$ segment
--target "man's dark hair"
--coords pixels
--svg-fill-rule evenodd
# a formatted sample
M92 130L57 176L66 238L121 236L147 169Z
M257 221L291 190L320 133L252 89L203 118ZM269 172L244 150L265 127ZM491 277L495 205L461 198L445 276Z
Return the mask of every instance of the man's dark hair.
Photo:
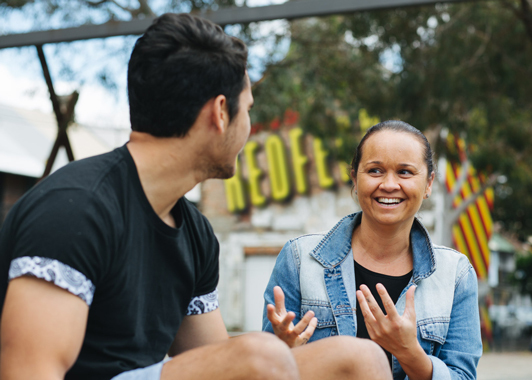
M208 100L220 95L225 95L230 120L238 113L239 96L246 85L245 76L247 61L247 49L244 43L237 38L226 35L220 26L202 18L187 14L175 14L167 13L157 18L135 45L128 65L128 90L131 126L134 131L145 132L158 137L180 137L185 136L195 121L201 109Z
M379 132L388 130L389 131L407 133L414 135L419 140L423 147L423 158L428 170L428 174L427 178L430 178L434 169L433 152L429 143L425 135L416 128L405 122L397 120L389 120L377 124L368 129L366 133L360 142L357 148L351 164L351 168L353 171L353 176L356 178L360 161L363 153L363 147L365 143L370 136Z

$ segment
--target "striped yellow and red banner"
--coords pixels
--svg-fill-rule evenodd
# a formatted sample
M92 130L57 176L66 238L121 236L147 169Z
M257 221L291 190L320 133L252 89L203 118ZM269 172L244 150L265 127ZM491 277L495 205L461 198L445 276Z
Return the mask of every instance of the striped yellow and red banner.
M475 270L479 279L487 279L490 259L490 252L488 243L492 233L493 225L491 214L494 196L492 188L488 188L485 192L478 197L459 217L458 222L453 226L452 235L454 244L457 250L467 255ZM477 174L475 169L471 165L469 167L466 180L453 201L453 208L456 208L470 197L475 195L481 188L482 184L485 180L484 176ZM462 166L458 163L454 163L447 161L445 174L447 191L452 193L462 173ZM457 149L459 156L463 160L465 153L465 143L463 139L456 139L450 136L448 142L452 148Z

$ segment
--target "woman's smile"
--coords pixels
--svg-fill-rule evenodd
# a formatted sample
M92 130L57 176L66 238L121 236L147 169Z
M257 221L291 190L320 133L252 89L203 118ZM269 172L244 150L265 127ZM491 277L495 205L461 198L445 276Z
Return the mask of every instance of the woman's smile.
M377 201L375 202L377 202L384 207L388 208L392 208L395 206L397 206L405 200L400 198L399 198L379 197L374 199Z

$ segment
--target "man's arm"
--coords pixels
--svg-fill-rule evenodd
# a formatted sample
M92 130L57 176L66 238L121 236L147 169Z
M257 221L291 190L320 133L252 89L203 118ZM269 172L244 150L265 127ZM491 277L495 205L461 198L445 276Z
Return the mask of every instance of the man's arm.
M35 379L64 379L65 374L74 363L81 348L85 332L88 314L88 306L83 300L65 290L43 280L32 277L25 276L11 280L9 284L2 314L0 340L0 380Z
M185 351L208 344L220 342L228 339L228 335L219 308L215 310L207 313L196 315L189 315L184 318L168 353L171 356L175 356Z

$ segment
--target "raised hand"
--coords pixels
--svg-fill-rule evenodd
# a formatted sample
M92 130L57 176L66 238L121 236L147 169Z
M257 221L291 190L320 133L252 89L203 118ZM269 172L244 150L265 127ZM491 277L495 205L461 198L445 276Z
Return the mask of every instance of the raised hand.
M405 310L402 316L398 313L392 300L382 284L377 284L376 288L380 296L386 311L386 316L383 312L367 286L361 285L357 293L357 297L365 322L368 332L372 340L394 355L399 358L405 350L414 349L419 345L417 338L416 317L414 303L414 298L415 286L413 286L406 292L406 301Z
M416 286L412 286L406 293L405 312L400 316L385 288L382 284L377 284L376 288L382 300L387 315L384 314L367 286L362 285L357 292L357 297L368 332L372 340L394 355L398 360L410 380L431 380L433 370L431 361L417 340L417 330L414 297Z
M312 311L307 312L299 322L294 326L293 321L295 317L295 312L286 312L284 294L282 290L278 285L273 288L275 305L269 304L267 306L267 316L272 325L273 330L276 336L286 343L290 347L296 347L307 343L311 336L312 336L317 325L317 319Z

